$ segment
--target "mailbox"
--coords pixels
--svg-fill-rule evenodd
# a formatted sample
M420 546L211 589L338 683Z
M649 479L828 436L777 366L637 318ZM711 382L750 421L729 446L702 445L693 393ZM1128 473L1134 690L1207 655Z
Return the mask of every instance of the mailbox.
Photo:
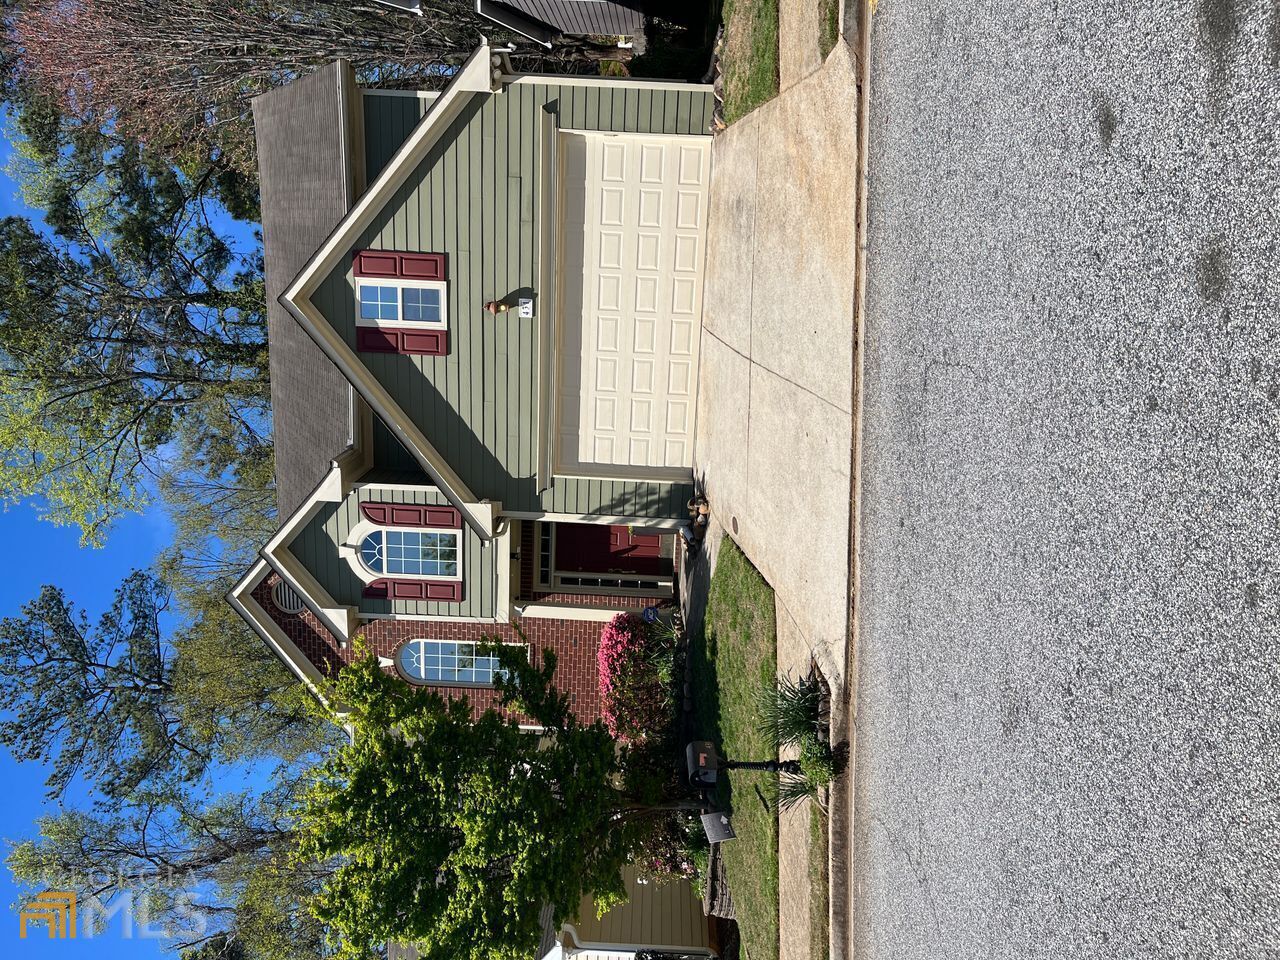
M695 787L711 787L716 784L719 759L714 744L709 741L692 741L687 745L686 754L689 783Z

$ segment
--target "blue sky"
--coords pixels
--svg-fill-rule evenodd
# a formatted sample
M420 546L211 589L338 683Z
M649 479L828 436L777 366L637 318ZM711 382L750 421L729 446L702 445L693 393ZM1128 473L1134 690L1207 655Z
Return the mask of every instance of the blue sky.
M168 541L168 524L159 510L124 519L102 550L80 549L77 530L57 527L38 519L33 508L22 506L0 513L0 541L22 547L5 551L0 571L0 616L16 615L21 605L34 597L45 582L60 585L76 605L85 609L93 620L110 605L116 586L132 569L147 566ZM89 941L66 942L47 939L42 928L32 928L26 940L19 940L17 913L0 919L0 955L19 958L82 957L106 960L165 956L157 939L123 938L119 919L104 934ZM35 819L58 808L44 798L45 768L34 764L18 764L0 747L0 838L9 841L31 837ZM20 895L7 869L0 868L0 900L11 905Z
M105 547L97 549L80 548L78 530L58 527L39 519L35 507L25 504L0 512L0 540L11 546L0 561L0 617L17 615L22 604L34 598L43 584L52 583L63 588L75 606L85 610L93 622L110 606L116 587L132 570L149 566L169 542L171 528L162 508L154 506L142 514L125 517L112 531ZM42 927L33 927L25 940L19 938L17 911L0 916L0 956L21 958L82 957L98 960L175 956L162 950L162 941L141 937L117 917L104 933L90 940L64 941L49 939ZM33 836L35 819L58 808L44 796L46 771L38 764L18 763L0 746L0 840L13 841ZM16 186L0 171L0 216L31 215L19 199ZM0 902L13 905L21 896L7 869L0 865ZM0 141L0 168L9 162L8 130ZM243 243L249 240L250 232L241 225L238 239ZM245 785L239 777L233 787ZM84 799L71 796L70 803Z

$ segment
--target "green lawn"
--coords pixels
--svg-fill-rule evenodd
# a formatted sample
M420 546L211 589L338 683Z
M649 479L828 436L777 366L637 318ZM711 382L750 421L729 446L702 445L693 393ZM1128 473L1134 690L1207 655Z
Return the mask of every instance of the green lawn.
M839 38L839 0L819 0L820 51L824 59L829 55Z
M778 14L778 0L725 0L723 8L725 35L721 58L724 75L724 115L726 122L731 123L745 115L756 107L777 95L779 89Z
M829 843L827 816L815 805L811 805L810 812L809 862L808 877L810 889L810 958L821 958L829 955Z
M726 537L721 545L716 570L710 585L703 640L692 644L697 732L719 744L721 753L735 760L775 759L777 753L756 728L758 690L776 678L776 627L773 591L733 542ZM743 956L755 960L776 960L778 953L778 824L774 798L777 775L745 771L721 774L719 802L730 810L738 839L724 844L724 859L744 947Z

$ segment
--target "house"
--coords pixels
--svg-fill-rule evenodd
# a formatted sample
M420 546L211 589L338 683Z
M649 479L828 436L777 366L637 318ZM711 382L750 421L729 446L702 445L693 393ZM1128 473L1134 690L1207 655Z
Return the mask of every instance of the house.
M595 651L603 621L672 598L680 527L690 498L710 152L711 88L681 83L519 75L482 44L439 94L361 90L342 61L255 100L260 165L279 527L228 599L303 681L313 685L353 658L358 633L385 664L413 683L467 691L479 710L491 703L492 662L473 655L482 636L518 642L517 621L533 649L558 651L557 681L586 720L599 715Z
M677 536L690 496L710 151L711 89L689 84L518 75L483 43L439 94L362 90L341 62L256 99L279 527L227 599L312 689L358 655L357 636L408 682L468 694L479 711L493 703L493 662L474 651L481 637L529 644L534 662L545 647L558 651L557 683L581 718L599 717L596 654L602 624L616 615L671 600L678 559ZM671 886L658 899L629 879L645 909L550 931L549 951L598 950L643 941L706 955L708 930L687 887Z
M644 24L642 0L475 0L475 10L482 17L548 48L556 37L565 35L572 36L622 37L643 41ZM374 0L382 5L420 16L428 14L420 0Z
M558 931L547 924L536 960L637 960L640 953L650 960L694 960L701 957L715 957L718 945L712 920L704 915L700 897L696 896L687 880L678 879L659 884L642 882L633 867L626 867L623 878L628 900L598 917L593 900L584 897L574 920L564 923Z
M627 901L598 916L592 899L584 898L572 920L556 928L551 908L541 910L542 939L532 960L697 960L715 958L719 947L716 928L702 912L700 898L694 894L688 880L678 879L659 884L642 882L633 867L625 867L623 873ZM387 960L419 960L419 952L410 945L388 944Z
M553 39L560 35L624 37L631 42L643 41L644 25L641 0L476 0L476 10L481 16L549 48Z

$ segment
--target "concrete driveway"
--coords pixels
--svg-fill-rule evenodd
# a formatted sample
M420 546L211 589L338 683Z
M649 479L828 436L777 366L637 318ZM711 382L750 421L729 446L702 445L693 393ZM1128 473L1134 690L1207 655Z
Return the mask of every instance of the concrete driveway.
M856 87L849 48L840 43L824 64L804 78L784 60L784 91L717 137L713 153L707 270L695 463L719 519L778 594L780 646L811 651L832 684L843 685L849 602L849 506L852 422L854 206Z

